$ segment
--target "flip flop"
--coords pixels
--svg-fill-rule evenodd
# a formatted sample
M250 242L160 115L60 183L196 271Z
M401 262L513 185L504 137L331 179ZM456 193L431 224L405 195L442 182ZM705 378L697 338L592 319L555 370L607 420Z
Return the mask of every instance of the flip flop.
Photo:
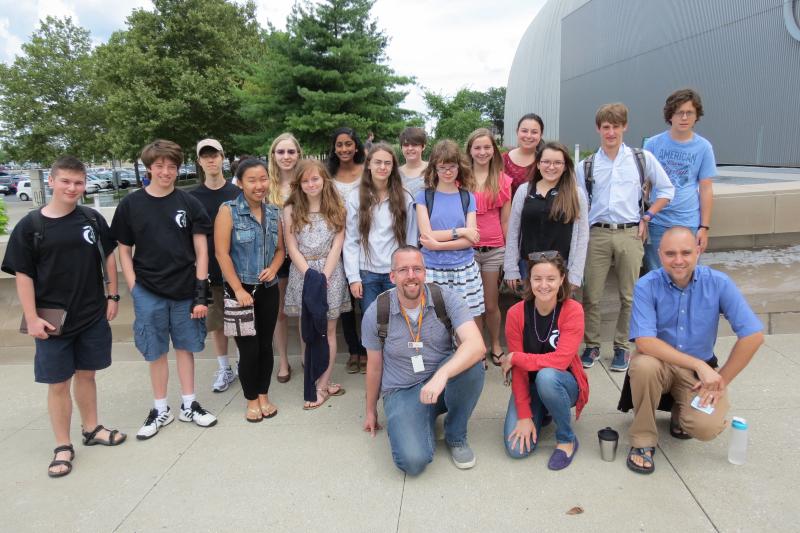
M102 445L107 446L116 446L123 443L126 439L127 435L116 430L110 430L102 425L98 425L90 432L82 430L83 444L86 446ZM109 431L109 435L107 439L101 439L96 436L101 430L105 430ZM118 434L120 439L114 439Z
M268 419L272 418L278 414L278 408L272 404L261 405L260 408L261 412L264 419ZM269 409L271 407L275 409L271 411Z
M309 411L314 410L322 406L326 402L330 395L325 389L317 389L318 396L322 396L322 400L315 402L310 402L306 405L303 406L303 410Z
M688 433L683 430L679 423L672 423L672 420L670 423L670 435L674 438L681 440L688 440L692 438Z
M654 459L655 451L655 447L638 448L632 447L629 452L626 463L629 469L637 473L644 474L652 474L655 468ZM651 466L642 466L638 465L632 461L632 457L637 456L642 458L645 464L649 462ZM650 456L646 455L648 451L652 452Z
M262 421L264 417L261 409L247 408L245 418L248 422L253 423L258 423ZM248 416L250 414L257 414L260 416L257 418L252 418Z
M285 375L277 375L276 378L279 383L286 383L290 381L292 374L292 368L290 364L288 367L288 373Z
M501 354L490 353L491 359L492 364L495 366L501 366L501 359L504 355L504 352L499 353Z
M335 383L330 383L327 387L327 391L329 395L333 397L345 395L346 389L339 384ZM335 392L331 392L332 387L336 388Z

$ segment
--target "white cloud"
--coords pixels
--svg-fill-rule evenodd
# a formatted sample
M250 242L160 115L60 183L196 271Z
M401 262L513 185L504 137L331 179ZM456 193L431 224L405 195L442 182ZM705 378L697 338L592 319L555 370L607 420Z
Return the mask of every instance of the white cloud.
M6 17L2 17L0 20L0 61L8 63L13 62L14 57L20 53L23 41L9 31L10 27L10 20Z

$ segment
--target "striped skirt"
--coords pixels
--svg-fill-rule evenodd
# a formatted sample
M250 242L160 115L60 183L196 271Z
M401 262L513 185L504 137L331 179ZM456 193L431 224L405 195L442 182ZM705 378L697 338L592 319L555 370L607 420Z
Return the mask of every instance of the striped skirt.
M483 285L479 267L472 259L468 265L450 268L426 268L426 281L445 287L450 288L461 295L470 309L472 316L480 316L485 312Z

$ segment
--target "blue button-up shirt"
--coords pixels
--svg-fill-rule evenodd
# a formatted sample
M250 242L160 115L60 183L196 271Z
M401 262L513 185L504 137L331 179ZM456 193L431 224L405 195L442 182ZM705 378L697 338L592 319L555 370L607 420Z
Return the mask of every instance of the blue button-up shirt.
M639 206L642 190L640 178L634 153L630 148L622 143L617 155L612 161L601 148L595 154L592 172L594 181L588 219L590 225L597 223L630 223L639 221L641 215ZM644 150L645 168L644 177L652 183L652 198L664 198L671 200L674 195L674 187L665 171L652 153ZM576 167L577 184L586 192L583 160Z
M682 289L675 285L663 268L650 272L635 284L630 329L631 340L641 337L656 337L684 353L706 361L711 359L717 336L720 313L724 314L739 339L763 330L763 326L729 276L702 265L697 265L690 283L686 288Z

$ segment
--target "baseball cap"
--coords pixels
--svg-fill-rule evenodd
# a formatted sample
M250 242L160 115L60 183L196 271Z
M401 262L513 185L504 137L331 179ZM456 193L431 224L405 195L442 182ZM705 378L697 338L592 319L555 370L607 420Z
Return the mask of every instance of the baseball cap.
M200 151L205 147L209 147L213 148L219 152L224 153L222 146L217 140L211 138L207 138L202 140L197 143L196 151L198 156L200 155Z

